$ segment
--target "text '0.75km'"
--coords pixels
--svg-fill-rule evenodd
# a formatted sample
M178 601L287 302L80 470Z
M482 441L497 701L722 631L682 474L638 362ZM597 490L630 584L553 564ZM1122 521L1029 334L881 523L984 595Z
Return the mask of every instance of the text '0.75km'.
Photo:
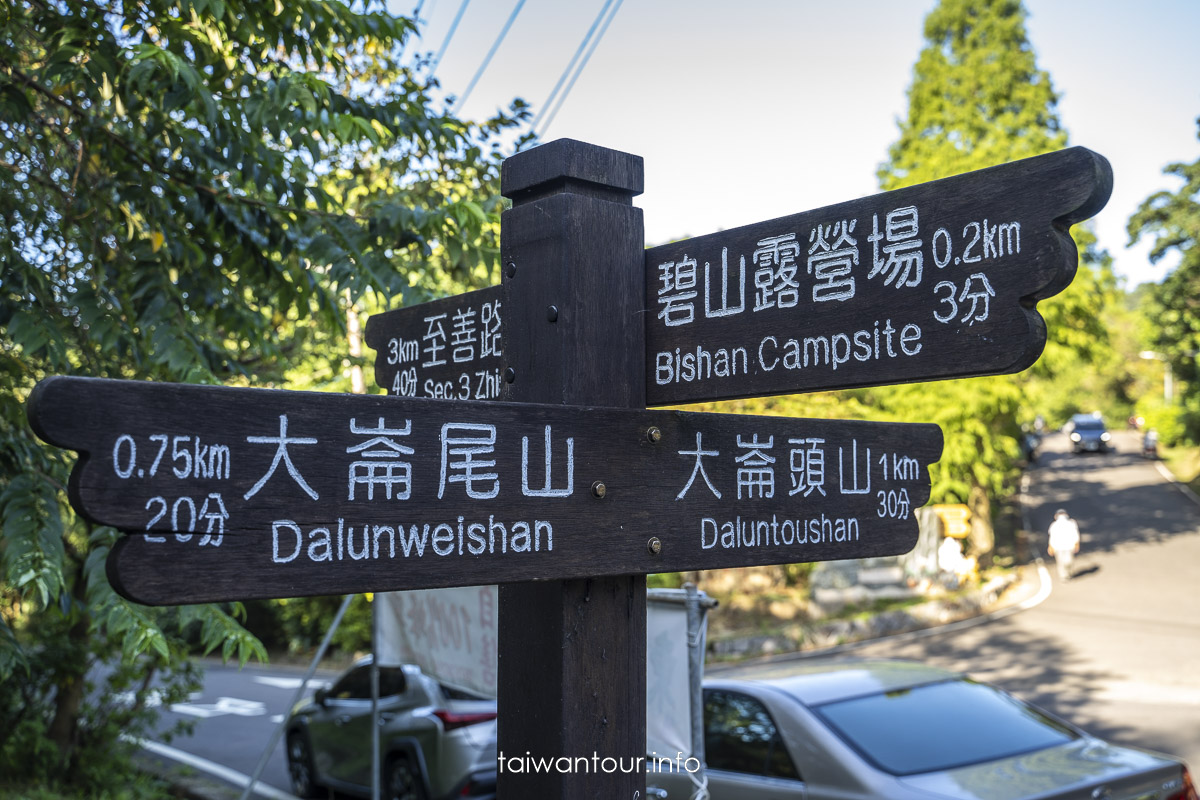
M941 457L942 431L934 425L841 421L324 394L54 377L40 384L31 399L30 421L45 440L84 453L71 480L72 502L91 520L137 534L121 539L109 558L113 585L132 599L152 603L390 590L607 574L630 574L889 555L911 550L918 533L914 510L929 499L928 465ZM186 578L197 569L207 576L203 583Z

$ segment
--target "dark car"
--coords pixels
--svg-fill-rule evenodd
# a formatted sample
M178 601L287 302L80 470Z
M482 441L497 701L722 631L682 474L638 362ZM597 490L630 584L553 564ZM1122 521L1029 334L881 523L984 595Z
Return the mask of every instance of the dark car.
M765 680L710 680L704 686L704 723L708 786L712 800L954 800L1198 800L1186 767L1181 761L1140 750L1111 745L998 689L960 674L909 662L837 658L811 660L779 667L778 676ZM691 797L688 776L665 771L648 777L674 797Z
M1089 452L1107 452L1110 446L1111 436L1107 430L1102 417L1094 414L1078 414L1073 417L1068 427L1074 453Z
M393 800L436 800L451 798L494 798L496 779L496 702L446 686L411 665L379 668L379 715L383 797ZM327 788L362 797L371 797L372 760L370 658L358 661L329 687L294 706L286 726L286 752L294 793L301 797L323 797Z

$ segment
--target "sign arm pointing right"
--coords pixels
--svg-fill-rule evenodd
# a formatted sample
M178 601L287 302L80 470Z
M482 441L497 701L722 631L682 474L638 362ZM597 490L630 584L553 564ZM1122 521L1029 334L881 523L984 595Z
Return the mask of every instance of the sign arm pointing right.
M1035 362L1046 342L1046 328L1035 304L1062 291L1074 277L1079 258L1068 228L1100 211L1112 192L1112 169L1103 157L1082 146L646 250L647 405L661 405L1019 372Z

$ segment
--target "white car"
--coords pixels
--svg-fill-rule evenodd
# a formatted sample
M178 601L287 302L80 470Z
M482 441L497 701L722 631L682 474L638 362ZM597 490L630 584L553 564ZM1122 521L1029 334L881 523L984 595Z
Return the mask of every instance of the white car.
M480 798L494 795L496 774L496 701L473 696L441 684L414 666L379 668L379 715L383 797L393 800L433 800L447 797ZM328 796L328 789L363 797L371 797L371 716L370 657L357 661L327 689L318 690L312 698L301 701L292 710L286 726L286 753L294 794L303 798Z
M704 685L705 752L711 800L1052 800L1199 800L1186 766L1178 759L1106 743L996 688L960 674L909 662L838 658L806 660L787 667L787 676L764 680L710 680ZM684 775L661 772L648 775L648 783L667 789L669 798L691 797L691 781Z

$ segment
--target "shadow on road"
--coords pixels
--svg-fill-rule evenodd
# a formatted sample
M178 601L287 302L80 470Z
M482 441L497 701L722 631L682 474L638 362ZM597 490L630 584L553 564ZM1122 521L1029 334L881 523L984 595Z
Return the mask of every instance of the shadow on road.
M1101 567L1097 564L1085 565L1072 569L1071 577L1072 581L1093 576L1100 572Z
M1031 472L1032 483L1037 487L1030 518L1034 532L1044 536L1056 508L1063 508L1078 521L1085 538L1085 549L1089 552L1109 552L1119 544L1164 542L1178 535L1195 533L1200 527L1200 508L1181 495L1179 490L1162 478L1152 464L1135 452L1127 450L1100 454L1077 454L1055 451L1043 452ZM1084 495L1078 493L1081 484L1096 489ZM1135 466L1139 469L1121 469Z

